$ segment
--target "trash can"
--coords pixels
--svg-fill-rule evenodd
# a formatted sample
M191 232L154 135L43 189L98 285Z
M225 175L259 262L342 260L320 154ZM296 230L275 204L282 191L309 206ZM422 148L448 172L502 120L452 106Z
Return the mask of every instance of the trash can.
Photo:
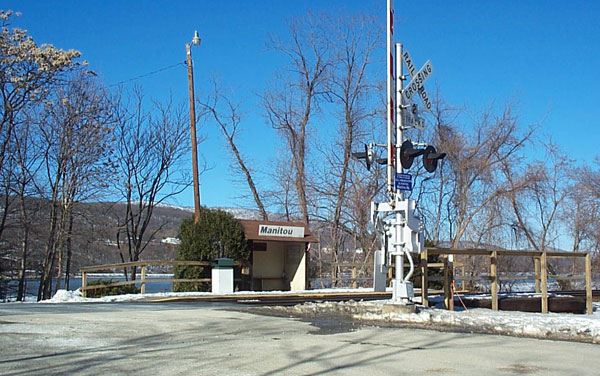
M213 259L211 263L212 267L212 293L217 294L229 294L233 293L234 283L234 276L233 269L234 263L233 259L227 258L216 258L218 259Z

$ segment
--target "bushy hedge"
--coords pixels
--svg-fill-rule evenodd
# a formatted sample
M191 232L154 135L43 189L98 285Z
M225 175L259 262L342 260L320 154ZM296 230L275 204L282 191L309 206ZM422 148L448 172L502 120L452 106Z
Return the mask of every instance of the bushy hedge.
M118 295L129 294L135 294L141 291L134 286L136 285L127 285L123 286L118 286L98 288L86 291L86 296L92 298L98 298L106 296ZM88 288L90 286L107 285L120 282L121 281L115 280L104 280L100 279L92 281L87 284Z
M195 224L193 218L186 219L181 223L179 231L179 238L181 242L178 248L177 260L188 261L210 261L215 258L226 257L243 262L248 262L251 253L244 235L243 229L239 222L230 214L218 209L201 208L199 221ZM201 267L177 266L174 270L174 279L189 279L210 278L210 269ZM210 283L199 283L183 282L173 284L173 291L209 291Z

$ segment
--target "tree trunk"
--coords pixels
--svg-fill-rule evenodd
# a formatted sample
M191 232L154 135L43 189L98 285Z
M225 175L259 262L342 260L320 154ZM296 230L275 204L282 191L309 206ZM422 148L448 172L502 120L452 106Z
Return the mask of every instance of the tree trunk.
M61 288L64 264L64 253L65 233L65 229L68 216L70 216L71 206L68 204L64 204L61 211L61 215L60 222L58 227L57 236L56 248L57 258L57 265L56 280L54 292L55 294Z
M28 243L29 227L26 225L23 230L24 231L22 240L21 245L22 251L20 267L19 274L19 281L17 297L17 301L23 301L25 298L25 291L26 273L27 263Z
M52 204L50 216L50 228L48 238L46 245L45 254L41 272L37 299L39 301L49 297L51 289L52 272L55 260L57 224L57 217L58 207L55 196L52 201Z
M72 235L73 221L73 217L72 212L69 216L69 224L66 243L67 253L66 267L65 274L65 286L66 290L70 290L70 279L71 271L72 249Z

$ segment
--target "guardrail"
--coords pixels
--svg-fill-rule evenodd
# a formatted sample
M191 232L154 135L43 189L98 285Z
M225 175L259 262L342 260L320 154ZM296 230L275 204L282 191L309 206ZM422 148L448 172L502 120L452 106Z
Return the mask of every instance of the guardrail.
M145 295L146 284L156 282L171 282L175 283L180 282L211 282L211 278L186 279L178 278L156 278L146 279L146 268L149 266L199 266L212 268L212 263L209 261L167 261L152 260L148 261L142 261L121 263L100 265L79 268L82 274L82 285L81 289L83 298L87 296L87 291L97 289L112 287L140 284L140 293ZM87 274L91 272L95 272L113 269L127 269L125 268L140 267L141 269L140 279L112 283L103 285L87 286ZM234 262L234 266L241 266L240 262Z
M495 250L477 249L452 249L426 248L421 254L422 287L421 292L423 306L429 306L427 286L429 281L439 280L439 278L428 278L428 255L433 254L442 255L444 276L442 278L444 285L445 306L449 309L453 310L452 271L452 264L448 259L448 255L475 255L486 256L490 258L490 276L465 276L459 278L464 281L487 280L491 281L492 310L498 310L498 284L499 278L497 257L504 256L534 257L534 278L537 292L541 293L541 307L542 313L548 313L548 279L563 280L585 280L586 302L587 315L593 313L592 300L591 267L590 253L584 252L562 252L540 251ZM548 258L585 258L585 275L548 275ZM508 280L524 278L521 276L503 275L503 279Z

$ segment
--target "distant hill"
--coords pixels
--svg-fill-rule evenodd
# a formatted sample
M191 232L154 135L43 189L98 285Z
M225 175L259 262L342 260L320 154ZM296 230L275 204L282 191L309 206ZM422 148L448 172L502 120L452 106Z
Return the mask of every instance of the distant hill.
M73 249L72 270L78 271L80 267L86 266L121 262L117 241L117 230L126 212L126 204L119 202L95 202L77 204L72 239ZM181 220L193 216L194 208L160 204L155 207L146 236L155 233L151 242L142 254L141 259L174 260L177 254L177 242L175 241ZM49 206L39 199L30 199L28 204L36 208L29 240L28 270L39 270L41 264L48 233ZM21 258L21 246L22 232L16 215L9 215L7 226L0 247L0 258L2 262L2 274L15 274ZM227 207L218 207L240 219L261 219L259 210ZM127 247L122 236L120 240L124 255L127 261ZM281 217L273 215L274 219Z

